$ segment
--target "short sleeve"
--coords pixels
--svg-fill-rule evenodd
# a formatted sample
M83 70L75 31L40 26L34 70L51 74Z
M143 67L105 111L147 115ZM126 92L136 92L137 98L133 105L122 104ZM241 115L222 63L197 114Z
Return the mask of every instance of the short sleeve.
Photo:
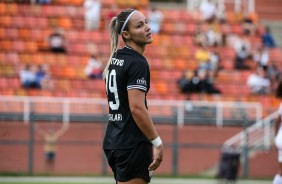
M129 67L128 70L128 77L127 90L132 89L139 89L144 91L147 92L148 88L147 86L149 82L149 70L148 65L145 61L139 60L141 61L133 61Z

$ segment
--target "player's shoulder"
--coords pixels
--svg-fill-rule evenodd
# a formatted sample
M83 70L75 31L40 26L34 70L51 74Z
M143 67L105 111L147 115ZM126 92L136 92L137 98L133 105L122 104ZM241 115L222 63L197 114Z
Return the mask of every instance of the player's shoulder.
M125 70L132 68L142 68L147 67L148 64L146 58L134 50L126 47L124 47L122 48L117 50L113 59L116 60L116 59L121 60L122 60L123 64L123 68L127 69Z

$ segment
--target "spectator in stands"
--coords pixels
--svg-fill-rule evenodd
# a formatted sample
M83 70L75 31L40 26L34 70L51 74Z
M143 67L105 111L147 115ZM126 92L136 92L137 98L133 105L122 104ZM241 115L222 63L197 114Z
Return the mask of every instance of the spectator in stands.
M54 170L55 165L56 149L56 143L59 137L62 136L69 127L69 124L64 124L61 128L55 131L53 128L48 128L48 130L46 131L42 129L38 126L35 126L37 133L43 137L45 142L44 145L45 159L46 163L45 168L47 172L53 172Z
M192 80L194 76L194 72L190 70L185 70L182 75L177 81L178 86L181 92L184 93L190 94L194 92L195 90L195 86Z
M217 50L213 49L215 50L213 50L210 52L210 56L208 66L209 73L211 74L210 77L214 80L217 76L218 73L220 69L220 65L221 59L219 53L218 54Z
M193 41L195 45L200 46L207 46L207 42L206 35L201 25L202 24L197 24L195 32L193 37Z
M211 28L207 28L209 29L205 32L208 46L212 46L213 47L217 46L222 45L222 36L220 32L218 32Z
M216 17L216 13L217 9L215 3L214 3L210 0L202 0L199 8L200 14L202 20L210 23L214 21Z
M163 13L161 11L154 7L153 7L149 10L148 15L148 22L151 28L151 32L157 34L161 31L161 28L163 20Z
M205 46L202 46L202 47L198 49L195 53L195 58L198 63L199 68L204 69L208 69L208 65L210 58L210 53Z
M42 90L43 89L47 90L52 89L51 77L48 67L48 65L38 65L38 68L35 75L36 75L36 82L39 86Z
M54 32L49 35L49 45L50 51L51 51L55 53L64 53L68 52L66 50L66 42L63 30L59 28L58 28L54 30Z
M51 0L37 0L35 1L39 4L50 4L51 2Z
M271 33L271 31L270 27L266 27L265 30L264 34L262 34L261 38L264 46L269 48L273 48L276 47L275 41Z
M100 26L101 12L101 5L102 7L100 0L85 0L83 5L84 9L85 23L85 29L88 30L98 30Z
M40 85L37 83L36 78L36 73L35 75L36 68L35 68L32 66L28 64L24 66L23 69L20 70L19 75L22 87L24 88L31 89L29 88L38 89L40 88Z
M235 50L235 54L236 54L235 58L235 62L234 64L236 69L249 69L249 67L246 63L247 60L251 58L251 54L249 50L246 45L242 44L240 49L239 50Z
M281 82L282 78L282 72L277 66L274 60L272 63L273 64L264 67L266 71L266 75L268 79L269 77L271 84L271 91L275 91L280 80Z
M88 78L93 79L101 79L102 77L103 69L104 67L101 61L98 60L96 55L94 54L93 54L88 61L87 66L86 66L84 71Z
M180 89L182 93L192 94L193 93L199 93L216 94L220 93L220 90L216 88L213 84L213 81L209 80L208 70L199 69L197 70L193 71L195 72L188 70L189 71L184 71L182 76L177 82Z
M256 63L260 66L268 66L269 60L270 58L268 48L264 47L262 47L255 51L254 55L253 53L253 58Z
M268 94L270 93L271 89L271 84L270 80L266 77L266 72L264 68L262 67L258 67L256 70L256 72L250 75L247 80L247 84L253 94L263 95Z
M281 129L282 125L282 102L280 102L280 105L278 109L278 117L276 118L275 125L274 129L275 139L274 138L275 145L278 151L278 158L279 168L278 172L275 176L273 180L273 184L281 184L282 182L282 127ZM280 99L282 99L282 81L280 81L276 89L276 97Z
M200 69L197 71L197 75L199 79L198 88L199 91L197 92L202 93L213 94L217 94L221 93L220 90L215 87L213 83L213 80L210 80L208 70Z
M255 18L250 15L244 15L244 16L241 22L241 27L243 31L243 35L244 34L247 36L255 36L257 32L257 28L256 21L253 19Z

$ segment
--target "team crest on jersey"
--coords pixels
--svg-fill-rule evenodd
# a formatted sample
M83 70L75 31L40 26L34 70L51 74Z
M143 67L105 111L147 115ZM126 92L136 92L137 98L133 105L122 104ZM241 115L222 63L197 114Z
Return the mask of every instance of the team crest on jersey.
M146 80L143 78L141 79L137 79L137 84L143 85L147 86Z

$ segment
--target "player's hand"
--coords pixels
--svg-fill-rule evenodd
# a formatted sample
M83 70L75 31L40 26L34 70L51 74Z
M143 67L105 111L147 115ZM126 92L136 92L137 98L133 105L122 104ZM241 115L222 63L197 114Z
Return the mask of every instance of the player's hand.
M150 165L148 169L148 170L152 171L157 169L160 165L163 159L163 144L159 145L159 146L154 148L153 151L153 161Z

